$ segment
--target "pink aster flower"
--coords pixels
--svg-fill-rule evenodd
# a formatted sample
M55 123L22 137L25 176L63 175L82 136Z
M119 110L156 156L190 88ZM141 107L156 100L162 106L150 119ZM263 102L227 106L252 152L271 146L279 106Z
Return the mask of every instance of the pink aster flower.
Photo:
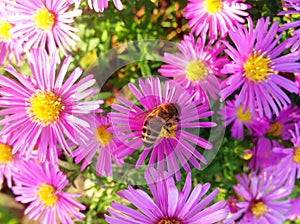
M14 172L14 179L18 185L13 187L13 193L17 195L16 200L23 203L30 203L24 212L28 217L30 219L36 220L41 217L41 224L57 224L57 217L62 224L74 223L72 220L73 217L81 222L84 215L78 210L84 210L85 207L73 199L81 196L62 191L68 185L68 181L65 175L60 171L56 165L45 163L40 163L33 161L31 161L23 164L19 172Z
M96 153L98 154L98 157L96 165L96 174L102 176L105 174L108 176L112 176L112 158L116 164L119 165L122 161L114 157L113 152L123 144L115 137L113 133L112 133L107 130L110 126L108 119L102 115L98 116L95 114L93 115L88 115L82 119L89 123L89 128L92 132L87 135L89 141L79 142L79 146L73 153L73 157L75 157L75 163L80 163L83 159L84 161L80 169L83 170L90 164Z
M253 173L248 177L246 174L236 176L238 181L238 185L234 186L234 189L238 195L242 198L241 201L236 204L239 209L229 220L240 220L235 222L236 223L244 224L245 223L262 223L266 224L283 223L287 218L288 213L291 205L288 197L292 190L292 187L287 184L287 179L282 172L280 174L277 169L276 172L261 172L258 176Z
M222 120L224 120L224 125L226 126L230 126L228 125L232 124L232 127L230 129L232 137L236 139L243 139L244 137L244 130L245 126L249 131L251 135L252 134L254 133L252 132L256 130L251 127L253 126L255 127L254 123L256 122L255 115L251 115L250 112L249 107L244 113L244 109L243 105L236 105L235 103L236 99L234 100L227 100L225 106L221 108L220 112L219 112L222 116ZM236 95L235 98L237 97Z
M300 109L298 106L288 105L290 106L284 108L280 111L278 116L270 121L270 127L268 130L267 134L270 136L275 137L279 137L284 140L289 140L291 137L291 131L295 131L295 123L298 123L300 120Z
M95 10L97 12L101 12L101 14L104 10L104 9L108 7L108 0L88 0L88 4L90 8ZM118 10L122 10L123 9L123 5L121 1L122 0L113 0L113 2L115 6Z
M13 154L13 147L9 136L4 136L6 137L1 137L0 144L0 186L3 182L5 176L7 183L8 187L12 188L13 173L18 170L21 164L25 159L21 154L17 152L18 153Z
M12 30L14 26L13 24L9 22L9 18L13 17L14 15L10 13L7 12L7 6L4 2L0 2L0 65L4 65L6 61L7 57L10 64L11 63L15 60L16 64L19 66L20 62L24 62L24 60L22 56L23 51L23 47L20 40L16 36Z
M131 102L123 98L119 97L118 99L121 104L114 104L110 106L116 111L110 113L113 132L127 147L121 147L115 151L118 158L123 158L139 149L143 149L136 163L137 168L141 166L146 157L150 154L149 166L153 166L156 161L160 171L164 170L164 162L166 158L166 161L169 172L176 173L176 178L180 179L180 169L178 166L178 161L188 173L190 169L188 161L199 170L201 166L198 160L206 164L205 159L197 149L196 151L194 144L205 149L212 149L212 144L198 135L190 131L198 132L200 128L209 128L215 126L215 123L207 121L200 122L199 119L207 118L212 115L208 105L200 105L199 102L194 102L193 97L181 87L173 82L162 82L157 78L148 78L144 80L139 78L138 86L129 83L128 87L142 107L137 106Z
M274 147L273 151L279 153L285 154L286 156L284 160L285 166L285 170L290 173L292 178L295 179L295 176L298 180L300 177L300 139L299 124L294 124L295 126L295 131L291 131L291 135L292 137L290 141L293 143L293 147L289 148L279 147Z
M292 36L289 40L292 44L291 50L292 52L297 50L298 48L299 50L300 42L300 22L297 18L297 20L293 21L292 22L283 24L281 30L284 30L293 29L292 32L293 38ZM284 4L283 3L283 7L288 9L288 10L278 13L278 15L287 15L296 14L296 15L300 14L300 0L283 0Z
M213 190L210 194L201 200L200 199L206 194L210 187L209 182L203 185L199 184L191 191L192 184L191 179L191 174L189 173L187 177L182 191L179 191L176 186L172 177L169 177L163 180L158 180L158 178L153 175L154 180L150 177L146 177L153 199L145 192L141 190L133 188L129 185L127 190L118 193L120 197L124 198L133 204L139 211L127 206L113 202L110 209L107 209L112 216L105 216L106 221L111 224L138 224L171 223L178 224L182 223L195 224L201 224L214 223L223 220L228 214L228 209L225 201L220 201L212 205L208 206L217 195L217 189Z
M80 15L82 11L77 9L72 11L68 10L70 5L69 1L63 0L37 0L33 1L25 0L21 0L11 1L5 0L6 3L14 8L12 12L16 14L11 18L11 22L16 25L12 30L16 38L21 38L25 42L24 47L24 51L27 51L32 48L41 48L46 49L50 54L56 50L56 45L66 56L67 54L65 50L71 52L71 47L77 46L76 45L75 41L80 41L79 37L73 33L80 30L69 25L74 22L74 17Z
M255 145L252 150L252 157L249 163L248 167L256 172L260 170L263 170L269 167L276 166L280 163L280 162L285 156L284 154L280 153L276 153L271 150L275 147L280 147L281 145L275 140L271 140L262 136L255 140Z
M295 52L280 56L285 49L285 43L278 44L282 34L277 37L278 25L278 21L275 21L268 30L269 17L265 21L264 18L259 19L254 30L251 18L249 18L249 30L243 26L239 26L236 31L230 31L229 34L235 46L225 43L229 49L224 51L232 58L233 62L225 65L222 71L227 74L231 74L223 83L222 97L226 98L236 90L241 89L235 104L244 106L244 111L249 108L251 114L258 113L259 118L264 116L271 118L274 112L278 116L280 110L291 102L289 98L283 89L289 92L299 92L295 83L277 74L279 72L297 72L300 68L300 63L298 61L300 57L300 52Z
M197 95L197 99L210 96L215 100L220 92L220 81L216 76L223 76L219 71L228 61L226 56L218 57L219 54L224 50L225 46L219 43L214 46L210 43L205 46L205 39L198 38L196 42L193 35L186 35L182 41L177 44L180 52L175 55L169 53L165 53L162 59L165 63L158 71L164 76L171 77L188 91Z
M248 12L244 11L251 7L249 5L244 3L240 0L189 0L187 5L184 9L184 17L188 20L188 27L193 29L190 31L197 36L199 35L203 37L208 33L210 40L216 40L219 33L221 38L224 38L230 30L234 29L234 25L238 23L244 23L245 21L244 17L248 16Z
M70 148L65 137L76 143L76 139L81 138L87 140L86 133L82 131L82 126L88 126L88 124L77 117L82 114L87 114L98 109L99 105L103 101L91 101L79 102L81 100L94 95L98 90L91 88L95 81L92 74L78 80L82 73L82 68L76 68L65 81L66 73L71 61L70 55L64 61L57 77L55 77L56 65L59 59L55 52L49 58L45 50L41 49L34 49L27 55L32 73L32 79L27 79L20 74L10 65L5 70L11 74L15 79L8 78L4 76L0 76L0 107L4 109L0 110L0 115L10 115L0 120L0 125L7 124L1 131L2 135L14 133L10 140L14 146L13 153L18 151L30 155L35 146L38 148L38 156L41 161L45 161L48 157L49 161L57 162L57 143L66 153L71 154ZM74 130L78 133L75 137Z

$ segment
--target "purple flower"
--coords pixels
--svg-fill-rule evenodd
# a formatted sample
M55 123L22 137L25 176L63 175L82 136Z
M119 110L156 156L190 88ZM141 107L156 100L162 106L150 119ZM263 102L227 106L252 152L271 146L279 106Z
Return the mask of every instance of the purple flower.
M249 107L244 113L244 109L243 105L236 105L235 103L236 99L232 100L227 100L225 106L221 108L220 112L219 112L222 116L222 120L224 120L224 125L228 127L231 123L233 125L230 129L232 137L236 139L243 139L244 137L244 129L245 127L249 130L250 134L254 134L252 133L256 131L254 122L255 123L260 122L254 117L256 116L251 115L250 112ZM237 98L237 96L234 97Z
M248 167L253 170L256 171L263 170L267 168L268 167L277 166L280 162L285 156L284 154L280 153L276 153L271 150L275 147L280 147L281 145L275 140L269 140L269 139L262 136L255 140L255 145L252 150L252 155L253 155L250 162L249 163Z
M66 56L67 54L65 50L71 52L71 47L76 46L75 40L80 42L80 38L73 33L80 30L69 25L73 23L75 17L81 14L81 10L68 11L70 4L67 0L46 0L48 1L40 0L31 1L25 0L16 0L16 2L13 1L3 0L9 5L13 7L12 12L14 15L10 20L15 25L12 31L16 38L21 38L24 43L24 51L27 51L32 48L41 48L46 49L51 54L56 50L57 46Z
M172 177L167 178L162 180L154 175L146 177L147 182L154 200L145 192L139 189L134 189L128 185L128 189L118 193L120 197L124 198L133 204L139 211L129 207L113 202L110 209L107 209L112 216L105 216L107 222L111 224L138 224L142 223L147 224L152 224L156 223L161 224L166 223L179 224L183 223L194 224L201 224L214 223L223 220L228 214L228 209L225 201L220 201L207 207L210 202L216 197L218 192L217 189L213 190L210 194L201 200L200 199L206 194L210 187L209 182L203 185L199 184L191 191L192 184L191 181L191 174L189 173L187 177L182 191L179 191L176 186Z
M287 173L290 173L292 179L295 179L295 176L298 180L300 177L300 141L299 124L294 124L295 126L295 131L290 131L291 133L291 140L289 140L293 143L293 147L289 148L279 147L274 147L273 151L277 153L281 153L287 156L284 159L285 169Z
M287 184L287 179L284 172L279 172L279 169L272 172L263 171L257 176L254 172L248 177L246 174L238 175L236 177L238 181L238 185L234 186L234 189L238 195L242 198L240 202L236 203L239 209L229 220L235 220L240 219L236 223L244 224L245 223L262 223L266 224L283 223L287 218L288 213L290 209L290 201L288 197L292 190L291 186Z
M14 59L17 65L21 64L20 63L20 62L24 62L24 60L21 54L23 53L23 47L19 38L16 37L16 36L12 30L14 26L13 24L9 22L9 19L15 15L11 14L6 11L7 6L4 2L0 2L0 65L4 65L6 61L7 57L10 64Z
M97 12L101 12L101 14L104 10L104 9L108 7L108 0L88 0L88 4L90 8L95 10ZM118 10L122 10L123 9L123 5L121 1L122 0L113 0L115 6Z
M3 177L5 177L7 182L8 187L12 188L13 173L19 170L19 168L25 159L21 154L17 152L18 153L13 154L13 147L9 136L2 136L0 142L0 185L3 183L4 179ZM30 158L34 158L33 154Z
M75 163L80 163L83 159L84 161L81 167L81 171L85 169L89 164L94 157L97 152L98 156L96 167L96 174L102 176L106 174L108 176L112 176L112 158L116 164L119 165L123 162L115 157L113 154L116 149L122 145L122 144L112 133L107 130L110 126L108 119L102 115L98 116L95 114L93 115L88 115L85 117L80 117L84 120L89 124L89 129L93 132L87 132L87 138L90 140L88 141L79 142L79 146L72 154L73 157L75 157Z
M249 5L244 3L240 0L189 0L187 5L184 9L184 17L188 20L188 27L192 29L192 33L195 33L196 36L200 35L201 37L205 37L208 31L209 39L215 41L220 33L221 38L224 38L230 30L234 29L234 25L238 23L244 23L245 21L244 17L248 16L248 12L244 11L251 7Z
M300 52L290 53L284 56L280 56L286 48L284 43L278 44L282 34L277 37L278 25L278 21L275 21L268 30L269 17L265 21L263 18L259 19L254 30L251 18L249 18L249 29L240 25L236 31L230 31L229 34L235 46L225 43L229 49L224 51L232 58L233 62L224 66L223 72L227 74L231 74L223 83L222 97L225 99L236 90L241 89L235 104L239 105L243 104L244 108L244 113L248 107L251 114L258 113L259 118L264 116L271 118L274 112L278 116L280 110L285 106L290 105L290 100L286 93L280 87L290 92L299 92L295 83L277 74L277 72L298 72L300 67L300 63L296 61L300 60Z
M300 40L300 28L299 30L300 24L300 22L297 18L297 20L292 22L283 24L281 29L282 31L290 29L294 29L291 31L293 35L294 36L290 38L289 41L293 44L291 50L292 52L297 50L298 48L299 50ZM278 13L278 15L289 15L293 14L298 15L300 12L300 1L298 0L283 0L284 4L283 5L284 8L288 8L288 10Z
M270 127L268 130L268 135L275 137L279 137L284 140L289 140L291 137L291 132L289 131L294 131L295 129L295 123L298 123L300 120L300 108L296 106L290 105L289 106L284 108L280 111L278 116L270 121Z
M196 42L193 35L185 35L183 40L179 43L177 45L180 51L176 55L165 53L162 59L166 64L158 70L163 76L175 78L173 79L180 84L188 91L197 95L196 99L200 99L209 96L216 99L220 92L220 81L216 76L223 76L219 71L228 61L226 56L218 57L219 54L224 50L225 46L219 43L214 46L210 43L205 47L205 39L198 38Z
M32 74L32 79L26 78L20 74L10 65L5 70L11 74L15 79L8 78L4 76L0 76L0 95L0 105L3 109L0 111L0 115L8 115L0 121L0 125L7 124L2 130L0 134L7 134L14 133L10 140L14 146L13 153L17 151L30 155L35 146L38 148L38 156L40 160L44 161L48 159L53 162L57 162L57 144L70 155L71 153L70 148L65 137L75 143L77 138L88 140L86 133L82 131L82 126L88 126L88 124L77 117L80 115L87 114L98 109L99 105L103 101L89 101L81 102L79 101L93 95L98 91L91 88L95 81L92 74L82 78L78 83L74 83L80 78L82 72L81 68L76 68L65 81L66 73L71 61L70 55L64 61L57 77L55 77L56 66L59 59L55 52L51 55L50 59L45 50L39 49L33 49L31 54L27 54ZM78 133L75 137L74 130Z
M23 164L19 172L14 172L14 179L17 185L12 188L15 195L17 195L16 200L23 203L30 203L28 207L25 210L24 214L29 216L27 217L36 221L41 216L41 223L46 224L50 223L55 224L57 223L57 215L62 224L74 223L71 217L81 221L84 216L79 210L84 210L86 207L72 199L80 197L80 195L68 193L63 191L68 183L66 176L60 171L56 165L50 164L48 162L44 163L40 163L33 161L31 161Z
M212 144L198 135L191 133L191 131L197 132L199 128L209 128L215 126L215 123L207 121L200 122L199 119L207 118L212 115L208 105L200 105L199 102L194 102L191 95L174 82L162 82L157 78L146 78L145 80L139 79L138 87L130 83L128 86L136 99L141 104L142 108L123 98L119 97L118 99L121 104L112 104L111 106L115 111L110 114L113 133L127 146L118 148L115 153L119 158L123 158L137 150L143 149L136 163L137 168L141 166L146 157L150 154L149 166L153 166L157 160L157 165L160 171L164 170L164 160L165 158L169 172L176 173L176 178L180 179L180 167L178 167L178 161L188 173L190 169L188 161L199 170L200 164L198 160L206 164L206 161L199 151L195 149L195 145L199 146L205 149L212 149Z

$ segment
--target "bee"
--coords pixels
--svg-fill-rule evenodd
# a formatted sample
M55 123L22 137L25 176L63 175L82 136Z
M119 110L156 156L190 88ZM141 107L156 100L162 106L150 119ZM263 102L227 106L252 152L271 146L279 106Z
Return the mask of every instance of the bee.
M149 147L153 146L156 141L159 137L175 137L175 131L177 126L177 122L179 121L178 115L179 115L178 111L174 104L170 103L165 103L153 109L146 117L143 124L142 133L142 140L145 146Z

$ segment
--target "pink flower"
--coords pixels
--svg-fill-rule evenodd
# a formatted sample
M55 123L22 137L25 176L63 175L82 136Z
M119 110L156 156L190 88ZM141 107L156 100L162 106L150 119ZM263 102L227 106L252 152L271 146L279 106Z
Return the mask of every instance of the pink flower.
M180 170L178 163L188 172L190 168L188 161L199 170L201 166L198 160L206 164L205 159L195 147L194 144L206 149L212 149L212 144L195 133L200 129L214 127L215 123L207 121L199 121L199 119L207 118L212 115L208 105L201 105L201 101L193 102L193 97L181 87L173 82L162 82L157 78L153 78L139 79L138 86L131 84L127 85L135 98L141 104L142 108L137 106L131 102L123 98L118 98L121 104L114 104L111 106L115 111L109 114L112 126L112 132L124 143L126 147L121 147L116 150L117 157L123 158L138 150L142 150L136 164L137 168L141 166L147 156L150 154L149 166L153 166L157 160L157 165L160 171L164 170L165 160L169 171L176 174L176 178L180 179ZM159 115L147 117L148 114L152 113L156 114L157 110ZM165 125L163 116L167 118Z
M200 35L201 37L205 37L207 32L210 40L216 40L219 33L221 38L224 38L230 30L234 29L234 25L238 23L244 23L245 21L244 17L248 16L248 12L244 11L251 7L249 5L244 3L240 0L189 0L187 5L184 9L184 17L188 20L188 27L192 29L192 33L195 33L196 36Z
M14 179L18 185L13 187L13 193L17 195L16 200L23 203L30 203L24 213L29 216L27 217L36 221L41 216L41 224L57 224L57 216L62 224L74 223L71 217L81 221L84 216L79 210L84 210L85 206L82 205L74 200L73 199L81 196L62 191L68 185L68 181L65 175L60 171L56 165L45 163L38 163L34 161L31 161L23 164L19 172L14 172Z
M25 0L20 0L12 1L4 0L8 5L12 6L14 15L11 19L11 22L15 25L12 31L14 34L15 38L20 38L24 43L24 51L34 48L42 48L47 50L51 54L56 50L57 46L66 56L67 54L65 50L71 52L71 47L77 46L76 45L75 41L80 41L79 37L73 33L80 30L69 25L74 22L74 17L80 15L82 11L80 10L75 10L71 11L69 10L70 3L65 0L37 0L33 1Z
M56 68L59 58L55 52L49 57L44 49L33 49L31 53L27 55L32 73L32 79L25 78L20 74L10 65L5 70L11 74L15 79L8 78L4 76L0 76L1 95L0 100L0 105L3 109L0 111L0 115L8 115L0 121L0 125L7 124L2 130L0 134L4 134L14 133L10 140L14 146L13 153L19 151L29 156L34 148L38 147L38 156L40 160L44 161L48 159L53 162L57 162L57 145L59 144L62 149L69 154L71 154L70 148L65 137L76 144L78 138L88 140L86 133L82 131L82 126L89 126L86 122L78 118L79 115L86 114L98 110L99 105L103 101L89 101L81 102L79 101L93 95L99 91L91 88L95 81L92 74L83 78L76 84L82 73L81 68L76 68L65 81L66 73L71 61L70 55L64 61L57 77L55 75ZM75 137L74 130L76 130L77 135Z
M116 158L113 154L122 144L115 136L114 133L109 132L110 123L106 117L102 115L98 116L96 114L92 115L88 115L80 118L89 123L89 129L93 132L87 132L87 138L90 140L88 141L79 142L79 146L74 152L73 150L72 156L75 157L75 163L80 163L78 162L84 161L81 167L81 171L85 169L91 162L95 155L97 153L96 174L102 176L105 174L108 176L112 176L112 159L118 165L124 162Z
M292 186L288 185L286 175L281 170L280 174L278 170L271 172L264 171L257 175L253 172L248 176L245 174L235 176L238 181L238 185L234 186L234 191L241 197L240 201L236 203L238 211L232 215L226 223L233 223L229 221L236 220L236 223L242 224L247 223L262 223L266 224L283 223L287 219L288 213L291 207L290 201L288 197L292 190Z
M300 64L298 61L300 58L300 52L291 53L281 56L285 49L285 43L278 43L282 35L281 33L277 38L278 26L278 21L274 22L268 30L269 17L265 20L264 18L259 19L254 30L251 19L249 17L249 29L243 26L239 26L236 31L230 31L229 34L235 46L225 43L229 49L224 51L232 58L233 62L225 65L222 72L230 75L222 84L223 89L221 94L224 100L235 91L240 89L238 96L235 103L237 106L242 104L244 107L244 112L249 108L251 114L257 113L259 117L264 117L271 118L273 114L278 116L281 109L291 103L290 99L283 89L289 92L299 92L295 83L277 74L277 72L298 72L300 68Z
M19 66L20 62L24 62L24 60L22 56L23 51L23 47L19 38L17 37L16 36L14 32L12 32L14 26L9 20L16 15L10 13L5 10L9 7L5 4L6 3L0 2L0 65L4 65L6 61L7 57L9 63L13 63L12 62L14 59L16 63Z
M174 182L173 177L169 177L164 179L159 179L158 174L154 174L146 176L146 179L154 200L145 192L139 189L135 189L130 186L129 185L127 190L119 192L119 196L131 202L139 211L129 207L113 202L110 209L107 209L112 216L105 216L106 221L110 224L150 224L157 223L161 224L170 223L175 224L179 223L200 224L214 223L223 220L228 214L228 209L225 201L220 201L208 206L217 195L218 193L217 189L213 190L209 195L204 198L203 197L208 191L210 187L209 182L203 185L199 184L191 191L192 186L191 173L189 173L187 177L182 191L178 190Z
M212 97L215 101L220 92L220 81L217 76L223 76L220 71L224 64L228 63L227 56L222 56L218 57L220 53L224 50L225 46L218 43L214 46L210 43L205 46L205 39L199 38L195 41L194 35L184 36L184 38L181 42L177 44L180 52L176 53L176 55L165 53L162 59L166 64L162 65L158 71L164 76L172 78L188 91L196 95L196 99L200 99L208 97Z

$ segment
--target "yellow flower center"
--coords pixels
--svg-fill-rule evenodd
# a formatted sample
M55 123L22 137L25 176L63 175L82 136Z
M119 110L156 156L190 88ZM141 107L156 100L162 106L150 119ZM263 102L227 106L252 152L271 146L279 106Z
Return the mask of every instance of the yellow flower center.
M250 55L244 65L244 76L245 76L250 80L254 82L260 82L266 80L266 78L269 74L270 73L274 72L273 71L271 66L272 62L269 56L265 57L264 58L264 53L256 52L254 52L254 53Z
M45 8L41 8L43 9L39 9L35 12L33 17L36 24L36 27L42 29L44 31L46 31L51 30L55 21L55 15L47 9Z
M45 206L50 207L54 206L57 202L58 198L55 194L55 189L52 185L46 184L42 184L37 193L41 201Z
M10 31L13 26L9 23L5 21L0 21L0 41L5 40L7 40L11 38L11 35L9 31Z
M103 146L105 146L111 141L112 137L112 133L108 132L107 130L108 126L99 126L96 131L95 134L95 135L100 142L101 142Z
M300 146L294 149L293 161L296 163L300 163Z
M207 12L212 15L217 13L222 10L223 5L222 4L222 0L205 0L205 1L204 5Z
M4 164L9 162L13 160L12 148L8 145L6 144L0 143L0 163L3 163Z
M191 61L188 65L185 70L186 72L186 77L192 81L199 81L201 80L208 75L208 70L205 64L201 61Z
M282 133L282 126L279 122L275 122L270 124L270 129L268 130L268 134L272 136L277 137L281 135Z
M52 91L43 92L40 90L38 90L37 93L33 94L29 99L30 106L27 109L27 111L32 120L33 121L42 124L43 126L47 126L51 123L55 122L59 119L60 113L64 108L64 107L61 101L61 98L57 97Z
M250 209L252 213L255 217L258 217L266 213L267 209L266 205L261 201L257 201L259 202L255 202L251 204Z
M242 122L249 122L251 120L251 116L249 108L247 109L245 113L243 113L243 110L244 108L245 107L241 106L237 109L236 115L238 119Z
M171 219L167 217L166 217L162 219L157 222L156 224L181 224L181 221L179 221L173 218L173 220L171 217Z

